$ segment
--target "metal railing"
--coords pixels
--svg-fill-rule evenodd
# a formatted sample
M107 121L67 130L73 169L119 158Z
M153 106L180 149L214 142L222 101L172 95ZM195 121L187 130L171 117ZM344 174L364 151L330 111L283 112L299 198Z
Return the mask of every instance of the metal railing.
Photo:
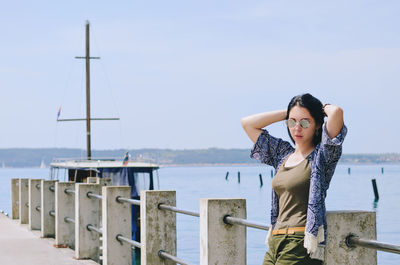
M102 195L97 194L90 192L88 192L87 195L87 197L91 198L95 198L96 199L102 200Z
M235 224L253 228L263 230L269 231L269 227L265 225L259 223L251 222L245 219L234 217L233 217L229 215L225 215L223 218L224 223L231 225L233 225Z
M233 217L229 215L225 215L223 218L224 223L231 225L235 224L253 228L267 231L269 230L269 226L264 225L260 223L252 222L242 218ZM170 211L187 215L198 217L200 216L198 212L196 212L180 209L174 206L172 206L164 204L159 204L157 209Z
M102 229L94 226L90 224L89 224L86 226L87 230L96 232L102 235Z
M140 200L138 200L126 198L120 196L119 195L116 199L117 202L124 203L122 202L128 203L134 205L140 206Z
M359 246L374 249L381 251L393 253L398 254L400 254L400 246L398 245L391 244L377 241L376 240L372 240L360 238L358 236L350 234L350 235L346 237L346 245L349 247L354 247Z
M119 234L119 235L116 236L116 240L120 242L120 243L125 242L137 248L141 248L141 243L130 239L123 236Z
M75 190L70 189L66 189L63 191L67 194L70 194L75 195L76 191L75 193Z
M186 262L168 253L163 250L161 250L158 252L158 256L163 259L168 259L182 265L193 265L191 264Z
M69 217L65 217L64 220L66 223L75 223L75 219Z
M164 204L159 204L157 209L171 211L173 212L180 213L197 217L199 217L199 213L194 212L180 209L176 208L176 207ZM175 256L172 255L168 253L163 250L159 250L158 255L160 258L164 259L168 259L182 265L191 265L191 264L184 261ZM125 242L129 244L138 248L141 248L141 243L138 242L122 236L123 235L117 235L116 239L121 242ZM140 200L131 199L118 196L116 199L117 202L124 203L128 203L134 205L140 206Z
M186 210L178 209L177 207L164 204L159 204L158 207L158 209L171 211L174 212L183 214L197 217L201 216L199 214L199 213Z

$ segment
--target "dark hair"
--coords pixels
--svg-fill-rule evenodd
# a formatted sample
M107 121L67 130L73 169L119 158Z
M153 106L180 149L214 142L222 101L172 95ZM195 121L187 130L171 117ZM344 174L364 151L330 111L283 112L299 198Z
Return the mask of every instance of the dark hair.
M324 115L323 106L320 100L308 93L304 94L293 97L289 103L287 110L286 121L289 117L289 113L292 108L297 105L306 108L314 119L317 126L321 127L315 132L314 137L312 142L314 146L321 142L322 132L322 126L324 122ZM294 140L290 133L289 128L287 128L290 138L294 144Z

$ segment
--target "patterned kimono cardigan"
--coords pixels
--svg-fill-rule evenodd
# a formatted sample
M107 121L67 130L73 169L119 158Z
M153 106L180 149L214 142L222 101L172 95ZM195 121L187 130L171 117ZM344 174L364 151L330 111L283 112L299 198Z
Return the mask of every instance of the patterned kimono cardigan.
M342 144L347 133L347 129L344 124L340 132L335 138L331 139L328 135L326 129L326 123L323 123L322 140L315 148L309 157L311 172L306 227L304 242L304 246L312 258L323 260L323 248L325 244L326 234L326 212L325 203L326 193L333 174L342 152ZM289 142L283 140L272 136L265 130L263 130L253 148L250 157L261 161L261 162L274 167L276 173L287 156L294 152L294 149ZM279 202L276 192L272 189L271 226L266 241L267 243L277 219L279 211ZM322 244L318 248L318 243Z

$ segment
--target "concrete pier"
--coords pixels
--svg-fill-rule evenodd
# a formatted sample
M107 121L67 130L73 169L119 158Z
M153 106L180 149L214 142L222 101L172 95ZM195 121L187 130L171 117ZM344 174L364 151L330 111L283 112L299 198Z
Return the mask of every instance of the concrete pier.
M20 224L28 224L29 218L29 200L28 195L29 197L28 188L28 179L19 179L19 185L18 183L19 191L19 218Z
M355 248L350 248L346 246L345 241L346 237L351 234L364 238L375 240L377 236L376 229L376 213L368 211L327 211L327 218L328 229L327 238L327 242L325 250L325 264L340 264L355 265L359 264L368 265L377 265L377 251L373 249L363 248L359 247Z
M41 179L29 179L29 229L32 230L40 230L41 228L41 217L40 210L41 202L41 188L40 190Z
M77 183L75 186L75 252L75 258L80 259L85 259L89 258L98 261L99 259L99 247L100 243L99 238L99 234L88 230L87 226L90 225L99 228L100 222L99 218L100 206L100 201L96 199L90 198L86 195L90 192L96 194L100 194L100 185L96 184L85 184Z
M2 214L0 214L0 264L5 265L42 265L46 264L51 265L99 265L95 262L90 260L76 260L72 258L74 254L73 250L65 248L61 249L53 247L54 241L53 239L45 238L40 238L40 231L28 231L28 225L20 225L18 220L12 220Z
M41 180L41 213L41 237L55 237L55 217L50 214L51 210L55 212L55 184L59 180Z
M14 219L19 219L19 179L11 179L11 218Z
M68 217L74 219L75 219L75 195L70 193L65 192L66 189L75 190L75 182L66 182L62 183L58 182L55 187L55 202L56 206L55 213L55 241L57 247L64 247L68 246L73 249L75 249L75 226L73 223L69 223L64 220Z
M200 264L203 265L219 264L224 265L239 265L246 264L246 227L242 226L225 224L223 221L223 216L228 215L240 218L246 218L246 199L200 199Z
M162 203L173 206L176 205L176 191L156 191L152 190L150 191L141 191L141 242L142 246L141 251L141 265L170 265L177 264L169 260L163 260L158 256L158 252L162 250L176 257L177 249L176 220L176 214L169 211L158 210L158 205Z

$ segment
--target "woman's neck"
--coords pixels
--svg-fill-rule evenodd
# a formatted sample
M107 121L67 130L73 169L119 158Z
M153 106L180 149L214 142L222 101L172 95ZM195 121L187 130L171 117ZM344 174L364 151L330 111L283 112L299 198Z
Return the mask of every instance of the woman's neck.
M309 144L305 145L299 145L297 143L295 149L294 154L297 155L304 157L308 156L315 148L315 146Z

